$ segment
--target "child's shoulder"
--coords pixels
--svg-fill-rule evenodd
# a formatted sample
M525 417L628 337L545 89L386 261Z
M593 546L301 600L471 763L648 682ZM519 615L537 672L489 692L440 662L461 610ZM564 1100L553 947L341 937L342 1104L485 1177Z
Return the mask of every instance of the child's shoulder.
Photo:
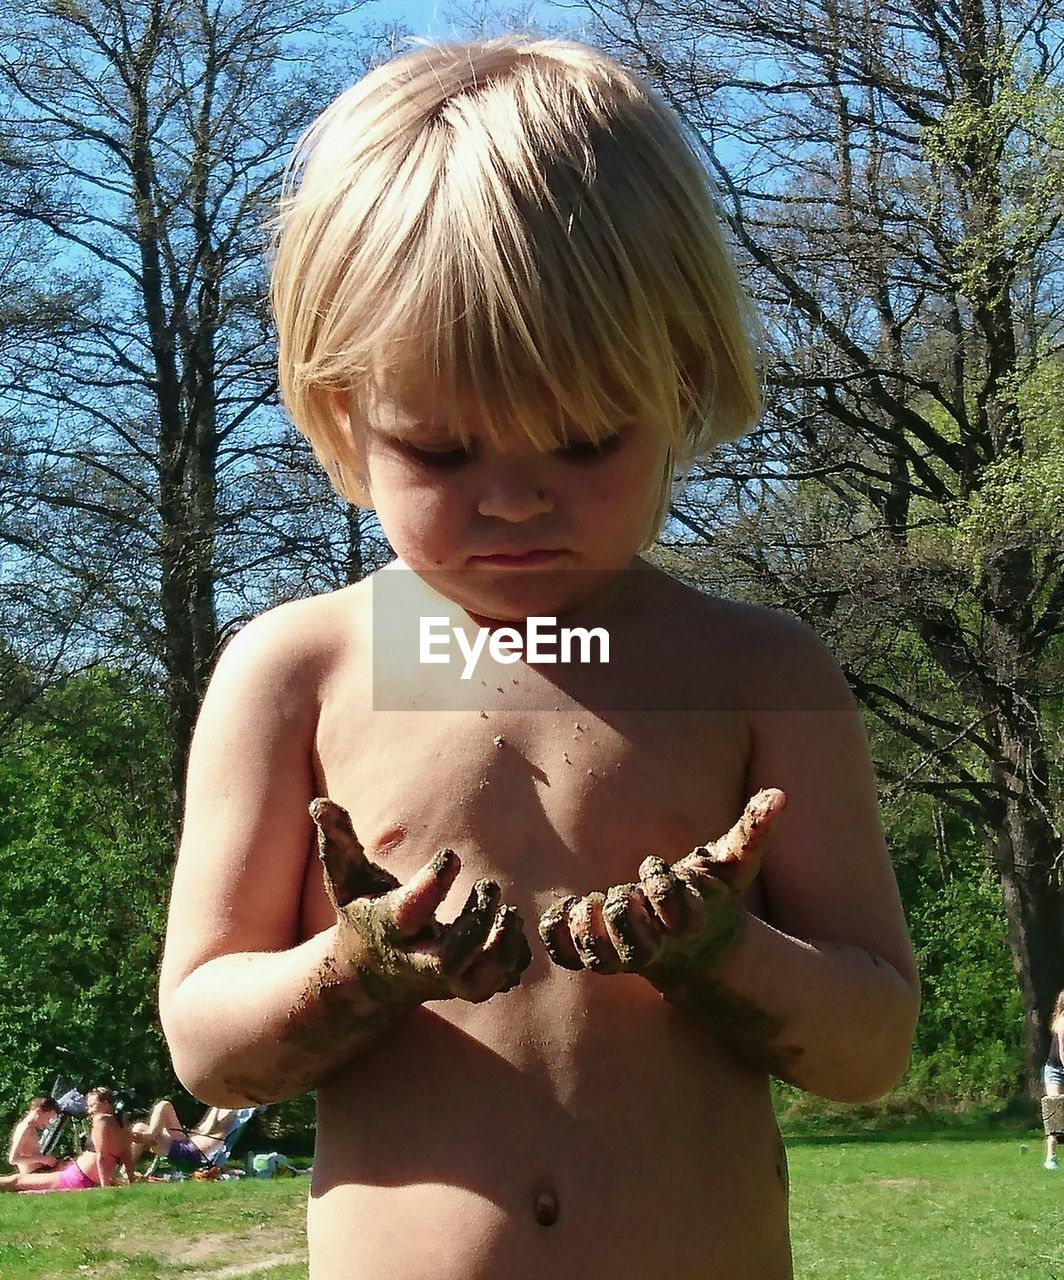
M778 653L778 646L787 643L815 652L827 652L823 643L814 630L792 615L766 606L728 599L708 593L662 572L658 577L659 589L663 592L659 608L676 634L722 643L753 647L755 652Z
M215 675L216 682L253 681L270 690L276 698L290 692L301 699L309 684L320 683L365 629L367 591L365 581L338 590L292 600L273 607L256 616L235 632L224 648Z
M792 615L764 606L715 596L667 576L662 616L667 620L670 649L687 653L703 667L711 667L726 677L734 692L751 705L778 705L834 694L846 697L844 681L836 659L814 630Z
M244 648L304 652L330 646L350 637L364 613L369 578L358 583L332 591L294 599L277 605L254 617L236 633L228 648L238 645Z
M701 626L709 622L754 636L795 631L801 631L813 636L812 630L792 616L768 607L718 596L691 585L663 571L654 578L665 595L666 606L677 622Z

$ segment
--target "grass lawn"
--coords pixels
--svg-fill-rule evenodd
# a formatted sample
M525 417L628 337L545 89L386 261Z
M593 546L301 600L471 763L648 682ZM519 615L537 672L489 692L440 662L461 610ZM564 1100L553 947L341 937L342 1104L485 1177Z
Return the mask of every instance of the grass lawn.
M1022 1136L953 1139L940 1135L924 1141L883 1139L872 1141L788 1141L795 1271L798 1280L893 1280L1064 1280L1064 1173L1043 1170L1044 1140L1040 1132Z
M1043 1170L1041 1134L1023 1136L899 1138L880 1136L873 1140L789 1139L788 1144L792 1189L792 1226L797 1280L1064 1280L1064 1170L1054 1175ZM273 1280L306 1280L304 1214L307 1180L293 1180L138 1185L134 1188L62 1195L0 1196L0 1280L51 1280L62 1277L138 1280L263 1277Z
M307 1280L305 1209L309 1178L142 1184L133 1187L57 1194L0 1196L0 1280L66 1280L97 1277L112 1280L167 1280L171 1277L224 1280L261 1276L273 1280Z

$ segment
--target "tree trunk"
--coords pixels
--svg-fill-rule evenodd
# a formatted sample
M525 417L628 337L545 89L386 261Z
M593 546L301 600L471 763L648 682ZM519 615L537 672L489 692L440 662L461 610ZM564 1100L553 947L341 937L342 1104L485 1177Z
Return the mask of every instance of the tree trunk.
M1048 1026L1056 995L1064 986L1064 900L1054 866L1061 853L1060 840L1041 816L1030 812L1022 799L1008 802L1005 823L998 839L995 855L1002 888L1008 928L1008 940L1024 1004L1026 1082L1032 1097L1042 1093L1041 1073L1048 1046Z
M185 514L178 514L164 528L162 538L162 568L160 601L163 618L166 691L169 724L171 813L175 832L179 829L182 815L185 774L190 743L206 674L198 658L193 614L196 606L195 583L199 573L199 555ZM180 513L184 503L174 503Z
M1064 855L1060 834L1054 829L1045 750L1038 718L1026 698L1001 700L996 707L996 737L1000 745L1000 760L992 767L993 778L1004 797L1002 822L993 844L995 860L1002 887L1009 944L1025 1010L1025 1063L1028 1089L1034 1097L1042 1093L1041 1073L1047 1050L1049 1021L1057 993L1064 988L1064 895L1061 884L1061 860Z

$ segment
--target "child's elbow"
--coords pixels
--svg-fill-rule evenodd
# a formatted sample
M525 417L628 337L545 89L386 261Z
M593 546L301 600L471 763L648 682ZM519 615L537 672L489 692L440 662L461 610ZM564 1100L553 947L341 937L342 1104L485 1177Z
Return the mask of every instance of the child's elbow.
M176 1077L189 1094L208 1105L225 1107L245 1105L242 1101L236 1100L234 1091L226 1086L220 1063L208 1047L193 1036L185 1036L173 1028L167 1028L164 1022L164 1029Z
M902 1057L893 1062L869 1064L863 1072L854 1072L839 1080L837 1086L829 1096L833 1101L854 1105L874 1103L889 1094L903 1078L908 1067L910 1054L907 1050Z
M836 1076L829 1097L835 1101L852 1104L865 1104L875 1102L890 1093L900 1082L908 1069L919 1010L919 986L915 979L910 982L899 976L890 999L880 1008L873 1033L865 1038L859 1050Z
M822 1064L819 1071L794 1070L787 1080L810 1093L830 1101L848 1105L872 1104L890 1093L904 1075L908 1067L909 1055L907 1051L897 1058L868 1060L848 1060Z
M175 1074L182 1085L191 1095L207 1105L228 1108L256 1105L273 1100L251 1097L248 1092L249 1087L242 1079L239 1058L226 1043L227 1039L223 1028L212 1027L200 1018L183 1016L179 1001L161 1002L160 1013L164 1033L170 1052Z
M171 1053L175 1075L188 1093L208 1106L224 1108L235 1108L259 1104L267 1100L250 1097L246 1090L236 1086L227 1078L220 1064L193 1048L185 1053L171 1041Z

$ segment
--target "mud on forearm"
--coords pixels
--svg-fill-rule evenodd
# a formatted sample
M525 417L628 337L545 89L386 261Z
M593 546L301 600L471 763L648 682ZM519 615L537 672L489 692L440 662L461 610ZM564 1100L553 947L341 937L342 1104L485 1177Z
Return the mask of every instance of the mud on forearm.
M275 1101L312 1090L368 1047L419 1004L419 995L386 980L388 953L393 949L386 918L375 912L372 904L400 884L392 874L368 860L345 809L322 796L310 804L310 813L315 824L325 892L338 916L332 949L316 966L284 1020L275 1050L260 1080L249 1075L229 1076L226 1083L254 1102ZM375 955L379 963L375 969L369 961Z
M646 969L645 976L670 1004L707 1029L743 1064L790 1082L802 1052L800 1048L782 1045L779 1040L783 1025L780 1019L729 989L714 973L714 961L737 940L745 924L745 913L738 909L722 917L719 928L702 940L695 951L682 954L667 947Z
M225 1084L245 1097L249 1104L261 1105L286 1100L314 1089L361 1054L408 1015L420 1002L405 992L401 998L381 976L365 965L353 967L334 955L325 956L308 979L295 1003L286 1015L274 1051L264 1063L262 1073L228 1073Z

